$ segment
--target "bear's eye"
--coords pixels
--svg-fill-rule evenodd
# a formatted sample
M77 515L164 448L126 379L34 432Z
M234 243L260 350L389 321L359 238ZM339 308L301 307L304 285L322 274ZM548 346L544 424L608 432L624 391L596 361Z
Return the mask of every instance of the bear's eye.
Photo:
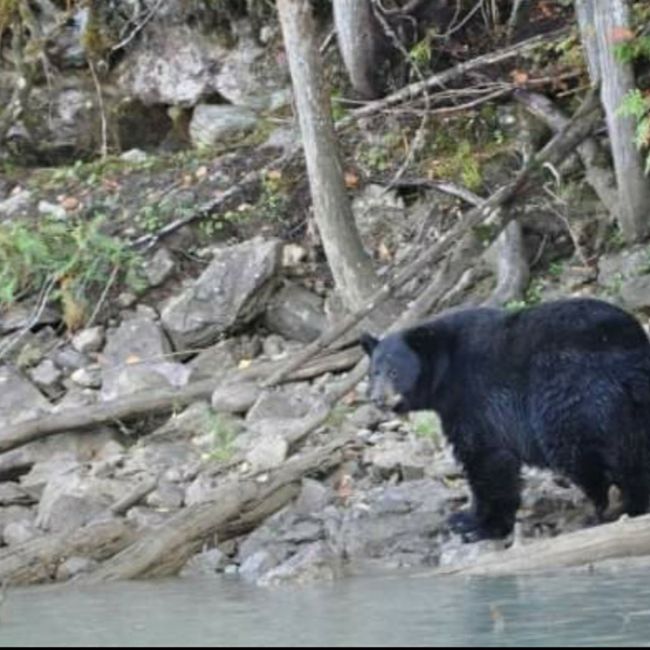
M389 377L392 381L393 380L397 379L398 374L396 369L392 368L389 372Z

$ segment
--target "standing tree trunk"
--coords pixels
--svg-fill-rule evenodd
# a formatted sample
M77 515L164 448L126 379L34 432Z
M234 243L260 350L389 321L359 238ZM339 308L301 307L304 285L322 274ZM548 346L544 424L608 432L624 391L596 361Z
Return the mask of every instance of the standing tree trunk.
M325 88L315 36L315 26L309 0L278 0L278 8L291 75L306 161L316 222L320 232L328 261L338 290L346 307L356 312L381 285L369 257L363 247L354 219L347 193L330 108L330 98Z
M625 40L630 33L629 7L626 0L576 0L576 8L581 34L587 57L592 83L601 83L601 98L606 115L618 188L618 212L616 216L626 241L633 242L643 239L650 233L650 217L647 210L650 205L650 184L644 174L642 159L635 146L635 126L633 118L620 116L617 112L628 92L635 87L632 66L618 60L615 54L615 43Z
M353 88L365 99L376 99L383 95L385 84L381 78L382 58L387 49L387 39L374 15L371 0L334 0L333 4L334 18L339 48Z

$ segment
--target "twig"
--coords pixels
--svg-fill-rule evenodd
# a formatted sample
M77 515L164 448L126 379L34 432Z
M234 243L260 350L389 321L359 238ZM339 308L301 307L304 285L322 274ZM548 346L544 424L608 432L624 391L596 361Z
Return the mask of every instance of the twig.
M440 73L434 74L423 82L413 83L382 99L370 102L364 106L351 112L349 116L339 121L338 126L343 129L360 118L369 116L388 108L412 99L433 88L442 86L459 77L471 71L484 66L499 63L540 47L566 36L568 29L562 29L549 34L540 35L500 50L483 55L459 64Z
M95 65L91 57L88 57L88 67L89 67L97 95L100 112L101 128L101 156L102 160L106 159L108 155L108 145L107 122L103 97L101 85L95 69Z
M430 100L428 91L426 89L423 93L425 104L425 110L421 118L420 124L416 133L412 141L406 156L395 174L393 179L385 189L386 192L393 188L395 184L404 174L414 158L416 150L424 145L426 128L430 118ZM425 79L423 73L417 63L406 49L404 45L399 38L386 19L379 5L379 0L371 0L375 17L388 37L396 48L413 69L420 82L424 83Z
M165 0L158 0L158 1L141 22L137 24L131 32L121 41L111 48L110 53L112 54L126 47L144 28L153 17Z
M56 280L56 276L50 276L44 284L36 306L31 317L25 326L16 334L0 344L0 361L4 359L9 353L18 343L36 324L40 318L47 304L49 297L53 290Z
M107 282L97 303L93 312L86 325L86 327L91 327L97 316L106 299L107 295L110 290L116 279L120 269L119 265L115 265Z

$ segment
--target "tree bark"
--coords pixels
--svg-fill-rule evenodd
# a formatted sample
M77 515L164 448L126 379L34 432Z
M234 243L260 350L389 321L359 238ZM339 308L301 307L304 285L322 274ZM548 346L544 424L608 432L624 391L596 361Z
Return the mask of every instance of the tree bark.
M340 52L353 88L365 99L376 99L385 92L385 84L381 78L380 72L383 54L386 48L386 37L381 30L374 14L371 0L333 0L333 8L335 25Z
M122 519L112 519L87 525L77 530L65 532L34 539L22 544L0 551L0 584L19 585L34 584L54 581L57 571L61 563L70 557L78 556L101 561L113 556L134 542L136 538L133 524Z
M315 27L309 0L281 0L277 3L292 80L297 110L302 136L316 222L322 238L325 251L337 288L347 308L355 311L381 286L369 257L364 249L355 224L343 177L343 169L337 145L330 107L330 99L325 87L315 36Z
M605 560L646 556L650 555L650 515L632 519L623 519L616 522L585 529L550 539L514 546L504 551L498 551L485 555L477 562L467 565L442 569L435 573L459 573L463 575L506 575L545 571L569 567L582 566Z
M650 183L644 173L642 159L635 145L635 124L633 118L619 115L618 111L627 93L635 87L633 70L631 64L619 61L614 53L616 44L625 40L630 32L629 8L627 0L577 0L576 9L582 38L587 56L592 83L601 85L601 99L605 110L618 189L618 211L617 218L624 237L630 243L642 240L650 234L650 218L648 212L650 201Z

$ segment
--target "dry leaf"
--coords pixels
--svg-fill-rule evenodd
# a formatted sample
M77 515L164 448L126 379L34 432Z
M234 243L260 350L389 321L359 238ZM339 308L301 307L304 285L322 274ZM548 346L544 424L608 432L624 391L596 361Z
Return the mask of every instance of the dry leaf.
M634 38L634 32L628 28L623 26L618 26L610 29L610 41L613 43L618 43L630 41Z
M344 179L346 188L350 189L354 189L358 188L360 180L358 175L353 172L347 171L349 172L345 172Z

